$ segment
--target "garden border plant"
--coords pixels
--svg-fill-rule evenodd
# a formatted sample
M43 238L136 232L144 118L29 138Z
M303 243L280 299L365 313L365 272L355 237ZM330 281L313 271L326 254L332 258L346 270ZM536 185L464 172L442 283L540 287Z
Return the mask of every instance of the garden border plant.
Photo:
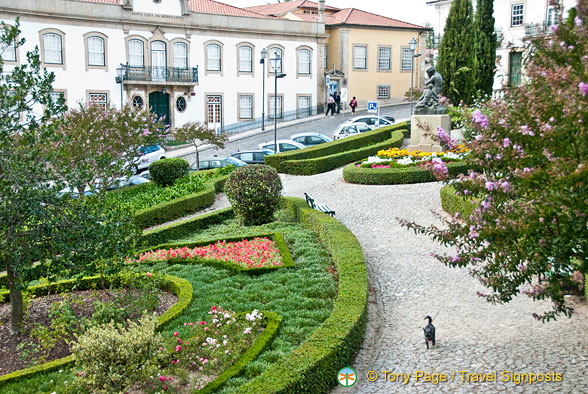
M167 323L180 315L191 302L193 295L193 288L190 282L181 278L169 275L160 275L163 285L162 289L170 291L175 294L178 298L177 302L169 309L158 317L158 322L157 329L160 330ZM61 281L44 285L33 286L28 289L32 294L38 296L58 293L75 290L88 290L98 288L102 281L109 286L113 285L117 286L117 277L106 277L94 276L83 278L79 281L71 279ZM62 358L0 376L0 386L39 374L67 367L73 364L75 361L73 354ZM9 292L0 292L0 298L3 298L6 303L9 299Z
M195 242L173 243L166 243L144 249L137 253L142 253L152 251L159 249L172 249L185 247L192 248L213 244L219 241L236 242L241 241L245 239L250 240L259 237L266 237L271 239L276 245L282 258L282 265L273 267L245 268L231 262L227 262L213 259L193 258L172 258L165 261L170 265L179 264L202 264L228 270L234 273L245 273L251 275L258 275L279 269L286 268L294 268L295 265L289 249L285 241L282 233L276 232L274 233L262 233L254 235L227 237ZM155 264L160 262L142 262L142 264Z
M444 186L440 189L440 193L441 203L443 210L451 214L459 213L463 217L469 217L473 213L474 209L478 206L480 199L473 197L470 199L464 199L463 196L457 195L456 190L450 184Z

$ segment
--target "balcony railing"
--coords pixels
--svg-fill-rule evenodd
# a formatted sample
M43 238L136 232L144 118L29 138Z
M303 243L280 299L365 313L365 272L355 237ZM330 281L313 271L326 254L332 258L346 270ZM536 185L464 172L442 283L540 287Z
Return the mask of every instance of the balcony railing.
M133 81L158 82L167 82L198 83L198 67L188 68L164 67L127 67L124 76L124 80Z
M547 27L547 23L545 21L541 23L536 23L526 24L525 27L525 36L528 37L534 37L544 35L548 31Z

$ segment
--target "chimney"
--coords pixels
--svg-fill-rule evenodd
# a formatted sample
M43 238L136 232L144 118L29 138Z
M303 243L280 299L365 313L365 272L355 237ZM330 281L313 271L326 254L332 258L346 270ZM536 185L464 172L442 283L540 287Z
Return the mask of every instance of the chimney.
M319 18L319 22L322 23L324 22L325 1L326 0L319 0L318 3Z

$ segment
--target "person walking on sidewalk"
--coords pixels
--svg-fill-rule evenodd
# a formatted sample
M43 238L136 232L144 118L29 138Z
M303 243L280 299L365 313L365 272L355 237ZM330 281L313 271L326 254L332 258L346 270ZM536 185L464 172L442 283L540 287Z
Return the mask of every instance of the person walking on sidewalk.
M325 114L325 116L328 116L330 110L332 116L336 115L335 114L335 101L332 94L331 93L327 101L327 110Z
M352 111L352 115L356 114L355 113L356 108L358 104L355 96L354 96L349 105L350 105Z
M339 114L341 110L341 97L339 93L335 92L335 94L334 98L337 108L337 114Z

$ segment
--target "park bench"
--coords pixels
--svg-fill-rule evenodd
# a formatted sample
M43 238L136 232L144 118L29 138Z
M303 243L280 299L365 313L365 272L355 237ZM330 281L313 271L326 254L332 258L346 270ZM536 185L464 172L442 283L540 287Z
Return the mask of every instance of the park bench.
M320 211L333 217L335 215L335 211L330 209L329 207L323 204L315 204L313 197L312 199L306 192L304 193L306 200L306 201L311 208L316 209Z

